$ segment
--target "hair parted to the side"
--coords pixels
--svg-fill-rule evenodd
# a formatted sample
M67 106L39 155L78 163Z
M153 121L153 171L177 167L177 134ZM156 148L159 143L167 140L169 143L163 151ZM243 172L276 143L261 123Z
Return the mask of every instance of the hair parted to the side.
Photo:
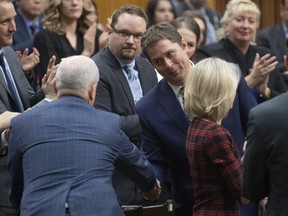
M144 10L140 7L136 5L128 4L126 4L122 6L114 11L112 15L111 22L111 27L115 27L116 23L117 24L119 16L122 14L127 13L131 15L136 15L143 18L145 20L146 24L146 29L148 25L148 18Z
M85 56L79 55L80 56L75 55L77 56L73 56L65 58L61 61L57 69L56 78L56 87L58 90L63 89L68 89L82 91L89 90L90 87L96 83L97 84L99 80L99 73L98 68L94 61L90 58Z
M171 24L177 29L184 28L188 29L196 35L196 42L198 43L200 36L200 30L199 26L196 21L192 18L188 16L181 16L183 17L178 17L173 20Z
M177 43L181 46L182 41L182 37L180 34L173 25L172 25L168 23L164 22L162 23L158 23L153 25L149 27L142 37L141 42L142 50L148 59L149 59L149 57L147 53L147 49L152 47L158 42L162 40L169 40L173 43Z
M230 19L232 14L236 12L250 12L255 14L256 16L256 20L257 28L259 27L261 12L259 8L253 1L249 0L230 0L226 6L226 9L223 16L222 17L220 23L221 21L221 27L218 29L217 34L218 39L220 39L225 38L227 34L226 29L226 24Z
M202 60L194 66L185 83L184 100L185 98L185 109L190 117L211 118L217 121L221 119L227 115L229 111L233 104L234 98L241 74L238 68L233 64L220 59L218 58L213 57Z
M45 16L42 21L43 27L47 29L60 35L64 35L66 33L63 29L61 25L61 20L60 7L62 0L49 0L49 4L45 11ZM91 0L83 0L83 12L81 16L78 20L77 28L81 33L85 34L85 33L91 25L92 25L93 21L91 18L90 14L93 13Z

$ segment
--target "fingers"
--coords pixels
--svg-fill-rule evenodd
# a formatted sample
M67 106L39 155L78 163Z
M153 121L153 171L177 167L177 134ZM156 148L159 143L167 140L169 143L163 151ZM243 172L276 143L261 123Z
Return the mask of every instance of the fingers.
M56 56L54 55L50 58L47 69L47 74L51 73L50 72L51 69L52 71L55 66L56 60Z

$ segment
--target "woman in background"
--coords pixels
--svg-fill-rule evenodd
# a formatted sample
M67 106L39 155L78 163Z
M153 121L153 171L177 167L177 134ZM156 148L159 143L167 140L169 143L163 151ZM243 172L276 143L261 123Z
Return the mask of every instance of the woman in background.
M150 26L156 23L165 22L172 22L172 21L176 16L175 10L171 0L149 0L147 4L146 11L149 21L149 26Z
M56 64L60 62L62 58L74 55L80 55L91 56L99 51L99 38L102 32L98 27L94 16L90 16L94 13L91 0L50 0L47 8L45 12L45 17L43 20L43 25L45 29L36 34L34 40L34 47L36 47L40 54L40 61L35 70L36 79L38 82L34 88L39 88L39 84L46 70L50 58L54 55L56 56Z
M193 18L196 22L198 25L200 29L200 37L198 43L198 49L201 46L206 44L207 32L207 25L205 20L203 16L200 12L188 10L184 12L183 15L185 17L187 16Z
M226 7L226 10L221 20L221 27L219 30L218 34L221 40L216 43L207 45L200 47L197 53L196 60L200 60L207 57L216 56L235 64L239 67L248 85L252 90L257 101L260 102L267 100L286 91L287 87L284 81L276 67L278 63L275 56L272 55L270 50L266 48L258 46L252 44L255 38L256 33L260 20L260 11L257 5L250 0L230 0Z
M198 25L194 19L187 16L185 17L177 17L177 18L173 20L171 24L175 27L182 37L182 38L187 44L187 54L191 61L193 58L197 49L197 45L200 37L200 29Z

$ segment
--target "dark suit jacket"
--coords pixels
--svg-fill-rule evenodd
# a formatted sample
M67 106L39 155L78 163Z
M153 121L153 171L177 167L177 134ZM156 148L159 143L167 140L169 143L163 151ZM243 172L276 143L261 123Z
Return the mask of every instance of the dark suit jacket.
M115 113L121 116L121 122L123 130L132 141L136 140L138 142L141 135L141 131L138 117L135 110L135 106L133 98L132 93L127 80L118 61L112 53L110 49L107 47L97 53L92 58L96 63L99 69L100 76L100 80L97 89L97 96L95 102L95 107L104 110ZM136 66L139 73L139 77L144 95L154 86L157 84L157 78L156 73L152 65L145 59L141 57L136 57Z
M120 118L116 115L96 109L81 98L73 96L64 96L46 105L25 113L14 119L11 123L11 129L8 158L9 171L11 175L11 200L20 210L21 215L65 216L65 201L68 205L71 215L88 216L101 215L114 216L123 215L112 186L111 179L115 161L118 160L118 168L137 183L142 190L149 191L153 189L155 182L155 176L151 165L141 154L136 146L131 143L120 127ZM31 136L38 128L42 128L40 135Z
M21 53L27 48L29 48L29 51L31 51L33 47L33 38L31 38L25 23L22 17L18 12L15 18L15 22L17 30L13 35L13 43L12 48L16 51L21 51ZM43 15L42 15L38 18L41 20L43 19ZM42 30L42 24L40 27L40 30Z
M146 157L153 165L158 178L163 184L168 166L171 171L172 179L172 193L174 212L175 216L192 216L193 198L192 179L190 175L190 170L185 148L185 141L189 122L173 91L166 80L162 79L154 88L137 103L136 108L139 116L142 129L142 148ZM231 126L228 130L233 128L233 134L239 134L238 139L244 142L245 130L245 125L249 110L257 104L251 92L243 78L242 78L239 84L233 107L226 118L223 121L226 127ZM243 143L240 145L243 147Z
M196 61L198 61L205 58L215 56L213 57L218 57L229 62L237 64L241 70L243 76L249 75L249 70L252 68L254 61L256 53L258 53L261 57L269 53L271 54L271 50L264 47L257 46L251 45L247 52L245 56L229 39L225 38L216 43L203 46L199 48L196 54ZM279 70L275 70L270 73L268 85L271 90L271 97L273 97L287 91L287 86L284 81L280 75Z
M244 192L250 200L259 200L267 196L268 196L268 202L266 206L265 215L272 216L281 216L288 215L288 199L287 195L288 187L287 180L288 182L288 159L288 153L287 142L288 138L287 127L287 120L288 93L285 93L258 106L251 110L249 117L247 139L247 146L244 159L243 168L243 188Z
M99 69L100 77L99 83L98 83L95 103L95 107L100 109L120 115L121 121L121 128L134 144L139 146L140 142L141 130L138 116L136 113L134 101L130 87L118 61L107 46L92 57ZM124 176L117 170L115 170L113 176L113 184L117 194L120 204L143 204L143 199L139 191L134 182L131 181ZM136 57L136 66L138 70L144 96L157 82L156 72L150 63L145 59L141 57Z
M39 101L44 98L44 94L42 90L39 90L36 94L32 89L27 80L24 73L21 68L14 50L10 47L4 47L2 50L5 57L9 65L11 71L21 99L25 110L26 109L35 104ZM8 195L9 191L9 181L7 167L7 157L3 155L0 159L0 176L1 174L0 183L0 206L9 206L11 205L9 201ZM15 103L10 93L3 77L0 74L0 113L6 111L10 111L19 112Z
M272 50L275 56L276 56L279 63L279 67L281 72L286 70L285 66L284 65L284 55L286 55L286 48L285 50L286 42L286 37L281 23L280 23L268 28L262 29L262 30L258 32L257 39L257 43L258 45L266 47Z

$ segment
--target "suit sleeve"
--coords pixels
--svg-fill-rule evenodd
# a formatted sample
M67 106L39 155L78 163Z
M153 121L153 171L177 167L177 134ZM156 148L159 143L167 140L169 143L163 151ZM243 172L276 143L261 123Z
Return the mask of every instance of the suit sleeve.
M138 185L141 190L145 192L149 191L153 189L156 182L155 174L151 165L140 152L136 146L131 143L126 135L121 131L121 149L119 157L115 165L116 165L117 169L119 170Z
M17 131L19 128L18 129L14 127L14 119L12 119L11 124L11 128L9 140L8 157L8 169L11 177L10 182L11 187L10 190L10 198L12 205L16 208L14 209L19 210L23 191L24 187L23 188L24 183L22 167L22 160L21 153L19 149L18 144L22 144L20 135Z
M267 146L267 143L265 143L265 137L267 132L263 133L260 127L263 127L257 123L257 120L254 115L252 109L249 119L248 123L247 140L246 153L245 151L243 166L243 181L242 185L244 193L248 198L249 200L254 201L258 201L262 199L268 195L269 184L268 183L268 168L266 164L266 157L265 146Z
M167 157L162 147L159 139L154 130L150 127L148 122L145 119L143 115L145 115L145 110L142 110L140 107L136 106L139 117L141 127L142 131L142 137L141 135L142 143L141 147L144 155L149 161L153 166L155 174L156 174L157 178L161 183L162 184L164 184L166 177L167 160L166 159ZM147 112L149 112L148 109Z

